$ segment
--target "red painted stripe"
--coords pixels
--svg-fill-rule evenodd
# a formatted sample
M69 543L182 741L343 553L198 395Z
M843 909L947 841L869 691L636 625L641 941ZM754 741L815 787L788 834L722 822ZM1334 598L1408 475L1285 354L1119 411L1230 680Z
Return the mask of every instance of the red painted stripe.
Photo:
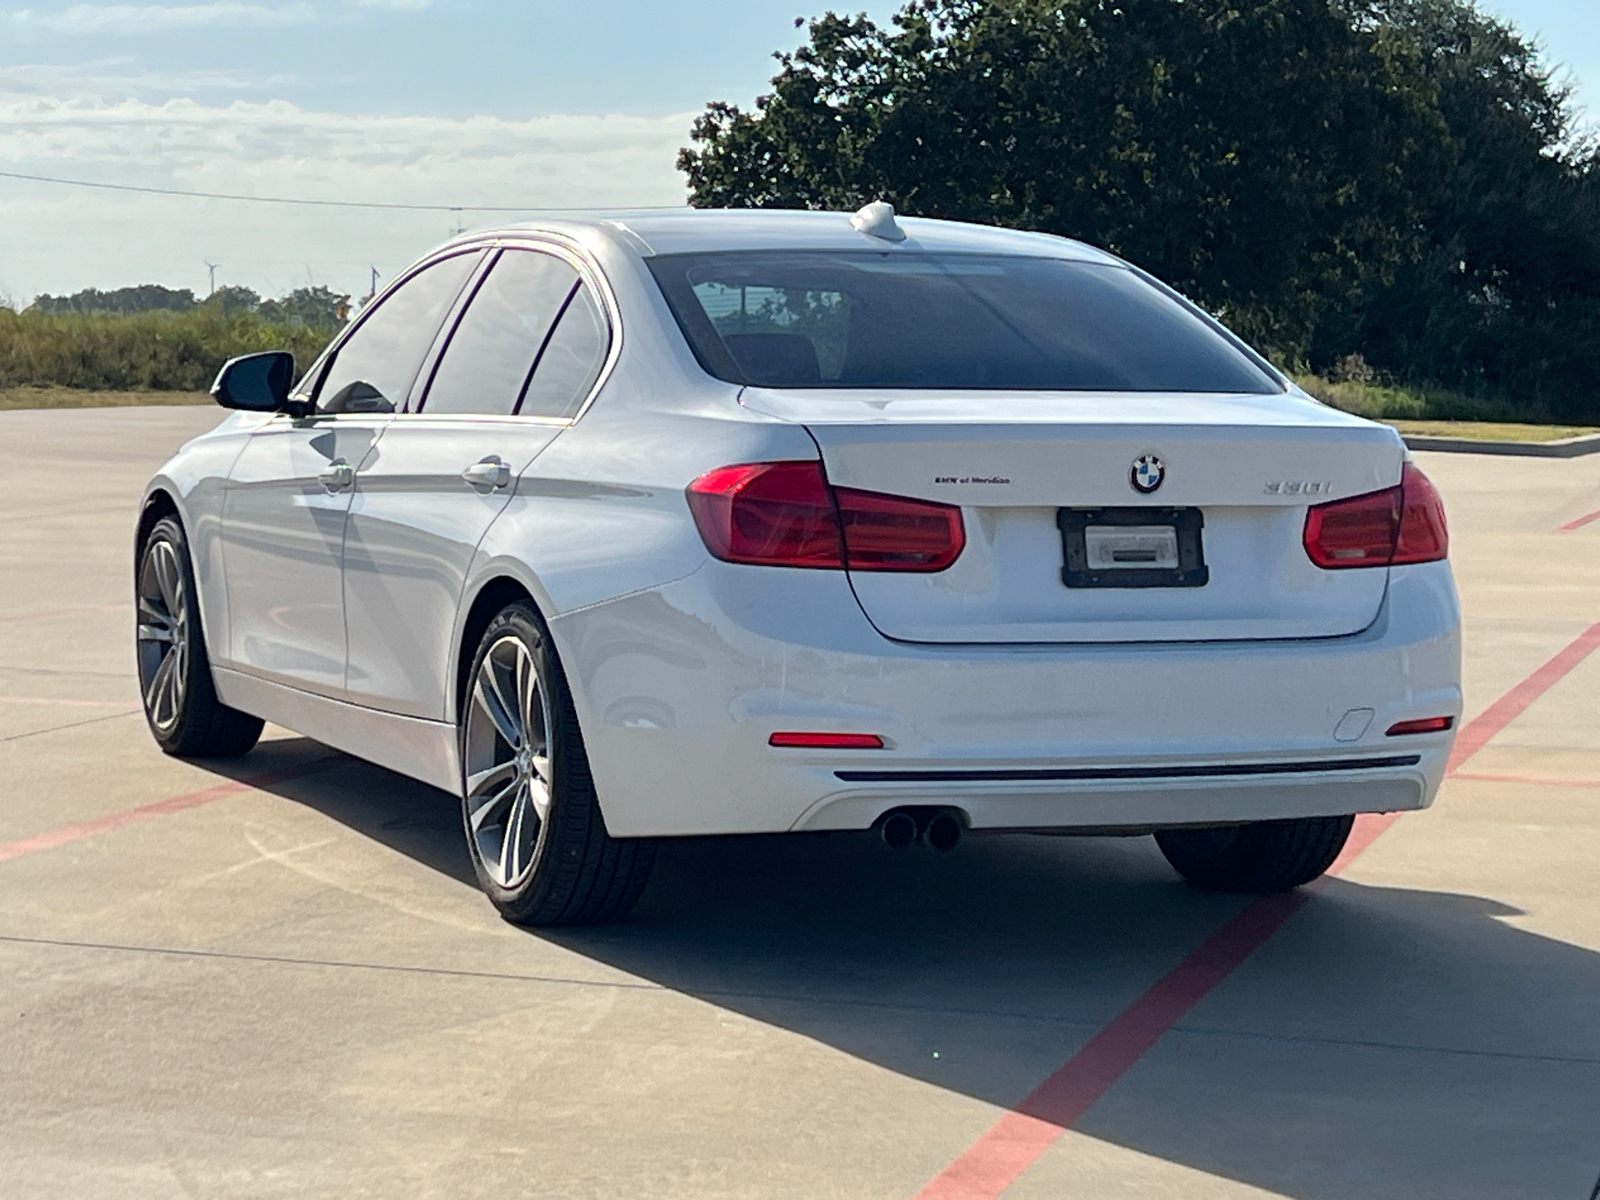
M994 1200L1106 1094L1165 1034L1274 935L1307 903L1314 887L1293 893L1260 897L1247 906L1113 1020L916 1194L916 1200ZM1600 626L1598 622L1461 729L1446 773L1451 773L1600 645ZM1337 877L1399 818L1398 813L1359 816L1346 846L1327 874Z
M1359 814L1350 835L1342 851L1325 874L1337 877L1398 820L1402 814L1398 812Z
M344 760L339 756L329 756L307 763L268 772L236 781L231 781L66 827L18 841L0 844L0 862L51 849L132 824L200 806L244 792L301 777L325 770Z
M1303 891L1263 897L1251 903L1100 1031L1091 1040L916 1195L918 1200L988 1200L999 1195L1069 1128L1077 1122L1155 1043L1303 907L1309 898Z
M1558 531L1574 531L1600 519L1600 509L1568 522L1558 527Z
M1552 658L1514 687L1465 726L1457 737L1447 770L1452 773L1520 715L1552 686L1575 668L1600 646L1600 622L1588 628Z

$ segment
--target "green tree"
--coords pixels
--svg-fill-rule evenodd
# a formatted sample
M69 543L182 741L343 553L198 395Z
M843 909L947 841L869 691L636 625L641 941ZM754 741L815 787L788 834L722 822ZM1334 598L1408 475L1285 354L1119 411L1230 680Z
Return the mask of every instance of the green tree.
M195 307L196 299L190 289L171 289L158 285L149 284L106 291L91 288L58 298L45 293L36 298L31 307L40 312L57 314L70 313L123 315L152 311L187 311Z
M256 312L261 304L261 296L252 289L241 285L225 285L216 289L204 300L199 302L200 308L227 316Z
M1421 220L1436 202L1451 165L1453 146L1414 47L1364 7L1354 11L1322 0L912 0L885 30L864 17L825 16L810 23L808 44L780 58L772 90L748 113L724 102L708 105L679 160L696 206L851 208L879 196L906 213L1005 224L1077 237L1112 250L1164 278L1219 313L1246 336L1283 357L1302 357L1327 312L1352 308L1423 250Z
M1327 321L1313 355L1324 362L1353 349L1389 373L1512 398L1534 411L1555 416L1595 418L1600 412L1593 377L1600 350L1600 158L1575 125L1569 93L1531 44L1508 26L1456 0L1387 0L1380 14L1388 26L1412 45L1422 70L1433 86L1458 154L1445 187L1426 219L1424 253L1398 270L1393 286L1378 290L1366 304Z
M263 302L259 310L266 319L299 323L316 328L337 329L349 317L350 295L334 292L323 285L297 289L280 299Z

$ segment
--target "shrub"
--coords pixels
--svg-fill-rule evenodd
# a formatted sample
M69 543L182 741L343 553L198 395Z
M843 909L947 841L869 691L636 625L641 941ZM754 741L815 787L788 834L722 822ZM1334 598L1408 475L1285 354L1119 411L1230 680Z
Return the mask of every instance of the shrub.
M237 355L266 350L289 350L301 368L308 366L337 331L334 326L309 324L297 316L275 320L255 312L226 312L201 305L187 311L149 311L118 315L0 310L0 387L55 385L85 389L198 391L209 387L222 363Z

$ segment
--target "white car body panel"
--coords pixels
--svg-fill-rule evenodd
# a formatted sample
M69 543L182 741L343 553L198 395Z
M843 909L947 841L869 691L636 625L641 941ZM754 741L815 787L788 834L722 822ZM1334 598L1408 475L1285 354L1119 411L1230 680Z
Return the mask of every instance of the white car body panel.
M353 490L329 491L320 478L336 462L348 463L359 475L391 418L387 416L345 416L297 421L277 417L251 433L233 465L223 493L220 546L225 575L230 634L226 650L215 662L326 696L344 697L346 645L342 574L345 525Z
M1300 550L1306 505L1391 487L1399 483L1405 450L1397 432L1296 397L1033 394L1021 397L968 392L919 403L913 393L873 392L871 402L840 392L778 393L747 389L740 401L759 411L804 421L818 442L829 480L838 485L962 505L968 545L949 569L931 574L853 573L852 583L871 620L886 636L909 641L1002 642L1099 642L1324 637L1357 633L1375 618L1385 590L1383 571L1322 571ZM1199 589L1063 589L1058 508L1098 506L1201 507L1211 583ZM1127 483L1131 463L1149 453L1162 458L1168 478L1155 496L1136 497Z
M214 667L214 677L220 699L229 706L245 711L411 778L451 792L459 790L459 759L455 726L391 713L315 694L253 675Z
M626 811L607 810L608 825L620 836L861 827L900 803L939 803L962 808L975 828L1069 827L1218 822L1326 812L1384 811L1426 806L1438 787L1452 740L1450 733L1390 740L1383 732L1398 720L1460 712L1458 611L1449 571L1442 563L1396 569L1389 602L1373 627L1349 639L1054 647L915 646L886 641L867 621L837 573L710 564L677 583L555 618L550 625L574 688L600 794L632 796ZM883 782L869 788L838 779L837 771L1060 771L1163 766L1174 768L1380 758L1418 756L1414 764L1360 772L1147 780ZM773 750L766 738L780 729L873 732L887 739L887 751ZM1347 713L1371 710L1356 740L1339 740Z
M1385 738L1394 721L1461 713L1459 615L1448 563L1343 571L1315 569L1298 544L1308 504L1395 485L1405 454L1393 430L1327 409L1296 391L1248 397L843 392L741 389L702 371L644 263L649 254L716 248L859 248L871 242L838 214L688 212L553 223L460 239L464 242L556 241L584 263L616 325L611 356L590 400L569 425L514 418L233 416L179 453L152 482L146 497L176 509L191 534L205 635L223 701L446 790L458 791L456 680L475 603L515 586L541 610L571 687L608 829L621 837L865 828L897 805L958 807L973 828L1130 829L1425 807L1437 791L1454 733ZM905 575L745 566L714 560L690 518L684 488L708 469L734 463L817 459L833 483L962 505L968 549L945 573ZM1066 592L1054 511L1064 505L1139 505L1126 480L1132 458L1158 452L1171 472L1158 504L1201 506L1213 583L1205 588ZM1117 261L1095 249L1041 235L907 219L905 247ZM337 451L280 469L256 465L256 449L298 423L306 448L331 425ZM769 734L793 729L881 734L879 751L774 750ZM366 438L354 489L337 498L311 490L319 462L351 453ZM506 461L515 479L486 496L459 478L461 468L492 453ZM276 478L283 507L273 510L255 483ZM343 650L328 609L333 561ZM1266 489L1283 481L1319 484L1315 493Z
M454 655L440 631L452 628L479 542L511 498L513 482L565 426L528 420L406 414L395 417L361 473L344 531L344 618L348 633L345 694L354 703L411 716L445 720L454 676ZM498 487L472 486L463 481L462 470L491 457L506 464L507 483Z

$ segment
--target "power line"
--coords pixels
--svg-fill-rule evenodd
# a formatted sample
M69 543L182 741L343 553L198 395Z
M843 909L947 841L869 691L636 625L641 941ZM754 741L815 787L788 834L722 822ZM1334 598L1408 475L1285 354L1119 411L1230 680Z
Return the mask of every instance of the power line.
M198 191L82 180L5 171L0 171L0 178L135 193L244 202L323 207L459 213L545 213L616 211L663 211L686 207L681 205L553 207L418 204L262 196Z

